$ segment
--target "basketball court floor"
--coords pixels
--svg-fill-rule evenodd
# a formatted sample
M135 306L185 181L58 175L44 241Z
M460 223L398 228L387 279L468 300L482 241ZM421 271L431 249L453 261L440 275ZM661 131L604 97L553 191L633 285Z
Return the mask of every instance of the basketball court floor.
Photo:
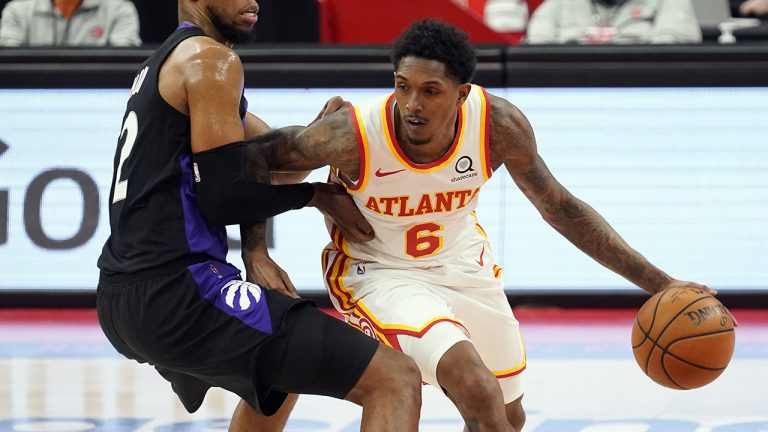
M527 432L768 432L768 311L734 310L740 325L736 331L736 351L730 366L719 379L704 388L687 391L664 389L643 375L631 356L630 335L634 310L582 310L516 309L516 314L521 322L528 356L526 407L528 413ZM93 432L225 432L237 399L218 389L211 391L200 411L192 415L185 412L168 385L149 366L139 365L121 358L103 337L93 310L0 310L0 431ZM360 408L347 402L302 395L286 431L328 431L343 432L359 430ZM421 431L462 431L461 419L447 398L431 387L424 387Z

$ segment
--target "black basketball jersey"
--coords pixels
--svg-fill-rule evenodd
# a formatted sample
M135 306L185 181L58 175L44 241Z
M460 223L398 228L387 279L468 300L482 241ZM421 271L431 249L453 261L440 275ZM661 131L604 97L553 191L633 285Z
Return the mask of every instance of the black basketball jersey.
M142 65L131 90L114 160L112 184L109 200L111 234L103 248L97 266L106 273L133 273L166 264L208 259L225 260L227 252L227 240L225 227L209 225L201 214L196 203L191 152L191 131L190 118L176 110L163 99L158 88L159 71L168 56L182 41L195 36L206 36L203 31L195 27L183 27L176 30ZM245 116L246 105L244 96L240 104L241 118Z

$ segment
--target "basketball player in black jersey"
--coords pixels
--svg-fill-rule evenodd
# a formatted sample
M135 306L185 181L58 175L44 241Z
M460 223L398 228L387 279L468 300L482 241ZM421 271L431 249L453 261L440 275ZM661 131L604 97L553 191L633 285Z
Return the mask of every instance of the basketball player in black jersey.
M242 398L233 416L229 430L282 430L296 397L286 400L288 393L308 393L344 398L363 406L362 429L378 431L416 431L420 406L420 374L412 360L317 310L311 303L298 299L287 275L268 257L264 241L264 219L286 211L312 205L336 221L351 240L366 241L373 237L372 229L343 190L329 184L270 185L269 178L251 178L245 173L257 171L244 165L247 149L242 140L269 130L263 122L245 110L243 65L231 45L249 34L257 19L258 5L252 0L179 0L180 26L140 68L131 90L114 161L114 174L110 197L110 236L97 263L101 271L97 295L97 308L101 326L114 348L130 359L153 365L170 384L190 413L199 408L209 387L223 387ZM238 269L226 262L227 245L224 225L239 224L243 235L243 255L248 275L267 288L241 280ZM326 104L325 113L338 109L342 102L337 98ZM296 175L281 179L292 183Z

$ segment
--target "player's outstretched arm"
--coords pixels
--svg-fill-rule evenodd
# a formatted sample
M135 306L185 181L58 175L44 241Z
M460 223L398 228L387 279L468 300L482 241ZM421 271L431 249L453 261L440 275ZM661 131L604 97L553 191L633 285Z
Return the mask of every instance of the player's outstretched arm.
M247 160L249 172L255 175L261 175L266 171L304 171L332 165L347 173L357 173L359 169L359 151L351 113L345 106L338 111L328 114L305 127L291 126L273 130L268 133L247 140L248 146Z
M302 182L311 172L309 169L305 171L271 171L271 184L290 184ZM312 122L316 122L322 118L342 109L351 106L349 102L344 100L338 96L334 96L329 99L320 110L316 117ZM266 123L253 114L248 113L246 117L246 138L252 137L269 132L270 130Z
M688 286L703 289L708 289L697 283L675 280L652 264L624 240L597 211L573 195L555 179L538 153L533 131L529 122L521 111L504 99L492 97L492 117L491 154L494 167L503 163L519 188L537 209L545 220L573 244L598 262L650 293L654 293L668 288Z
M246 141L245 167L247 175L259 177L274 171L304 171L332 165L345 172L357 175L359 168L359 150L351 112L345 107L317 120L306 127L291 126L274 130L266 134L254 137ZM343 187L335 184L314 183L315 195L305 206L315 207L334 221L348 239L353 242L364 242L373 239L374 233L371 225L367 222Z

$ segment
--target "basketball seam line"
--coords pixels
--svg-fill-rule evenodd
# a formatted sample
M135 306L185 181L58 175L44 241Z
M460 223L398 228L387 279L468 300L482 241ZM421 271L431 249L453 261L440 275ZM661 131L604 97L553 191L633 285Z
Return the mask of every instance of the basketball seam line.
M650 337L650 333L653 328L657 314L659 306L662 300L670 291L668 290L661 295L654 306L653 316L647 333L643 332L646 338L652 342L655 347L658 344ZM644 373L648 374L648 369L650 361L650 358L653 352L653 347L651 347L645 362ZM642 331L642 327L638 326L640 327Z
M687 360L680 357L669 351L669 348L676 343L685 340L705 336L711 335L722 334L735 331L733 329L729 329L725 330L720 330L707 333L694 335L681 338L672 341L666 346L668 347L661 350L663 351L662 358L662 364L664 355L669 355L675 358L680 361L701 369L713 371L721 371L726 369L727 365L723 367L717 368L712 368L700 365Z

